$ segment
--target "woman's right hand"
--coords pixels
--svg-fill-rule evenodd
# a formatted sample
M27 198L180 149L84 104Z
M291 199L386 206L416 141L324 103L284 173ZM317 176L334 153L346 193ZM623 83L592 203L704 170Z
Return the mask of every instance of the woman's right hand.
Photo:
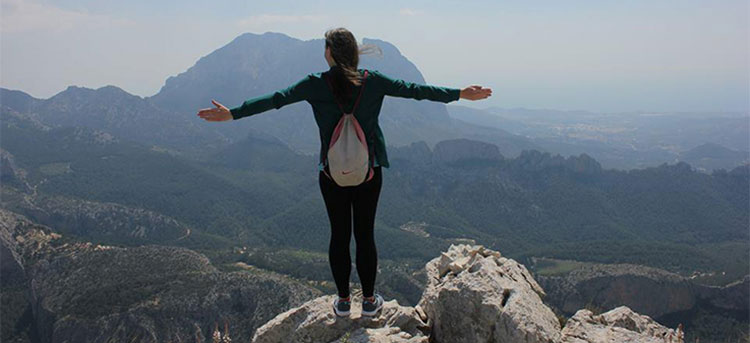
M478 85L471 85L461 90L460 94L460 98L470 100L479 100L484 99L492 95L492 90L489 88L484 88Z
M207 121L222 121L233 120L233 116L228 108L214 100L211 101L217 108L209 108L200 110L197 115L206 120Z

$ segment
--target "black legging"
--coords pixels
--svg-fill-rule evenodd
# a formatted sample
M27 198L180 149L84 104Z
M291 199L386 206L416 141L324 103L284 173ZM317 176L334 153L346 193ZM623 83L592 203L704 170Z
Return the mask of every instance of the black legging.
M351 269L351 262L349 246L352 229L352 209L353 213L354 234L356 245L356 267L362 286L363 297L369 297L373 296L377 267L377 253L374 238L374 223L377 205L382 183L382 166L374 167L374 174L372 179L357 186L341 187L331 180L321 171L319 175L319 185L323 196L331 226L331 237L329 247L329 262L340 298L349 296L349 280Z

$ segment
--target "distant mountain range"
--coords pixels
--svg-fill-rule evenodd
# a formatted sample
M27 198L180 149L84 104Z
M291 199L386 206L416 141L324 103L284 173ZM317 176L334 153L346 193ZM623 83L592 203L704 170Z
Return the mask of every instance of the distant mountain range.
M606 168L629 169L656 166L666 162L684 161L701 171L710 172L715 169L730 169L750 162L750 113L596 113L584 111L565 111L544 109L506 108L492 107L484 109L477 109L451 103L448 107L451 117L479 125L503 129L527 138L544 150L564 155L588 154L597 159ZM691 153L690 149L696 149L700 152ZM697 159L694 154L701 154Z
M84 126L109 132L121 138L156 146L160 149L198 159L213 155L218 150L249 135L273 137L300 153L314 155L319 151L319 136L309 106L303 102L230 123L208 123L195 115L200 108L212 107L210 100L215 99L230 107L237 106L247 99L285 88L309 73L328 70L322 55L323 39L301 40L279 33L268 32L263 34L246 33L200 59L186 71L168 78L158 94L144 98L132 95L114 86L107 86L96 90L72 86L48 99L36 99L21 91L0 88L1 104L20 113L32 114L41 122L50 126ZM432 147L441 140L465 138L493 143L503 155L511 157L531 149L567 155L587 154L597 159L606 168L630 169L658 165L665 162L686 161L700 170L729 169L749 162L750 118L747 114L641 113L601 114L583 111L566 111L492 108L480 109L466 107L466 99L447 105L435 102L386 97L380 121L389 146L403 146L422 140ZM382 40L363 38L363 43L379 45L383 55L361 55L360 68L375 69L393 77L416 83L427 83L416 66L403 56L395 46ZM687 151L704 144L720 145L736 152L730 157L705 156L693 159Z
M272 136L287 144L295 151L307 154L318 154L320 144L316 126L309 106L303 102L230 123L209 123L195 115L199 109L213 106L210 101L215 99L229 107L237 106L247 99L285 88L312 72L326 71L328 67L322 56L324 41L320 39L303 41L280 33L267 33L261 34L246 33L201 59L185 72L167 79L161 90L153 96L144 98L132 95L112 85L94 90L72 86L48 99L37 99L17 90L0 89L2 105L20 113L33 115L40 121L51 126L84 126L109 132L121 138L159 147L176 154L184 154L199 159L251 134ZM450 118L444 104L435 102L386 97L381 113L380 122L389 145L405 145L420 140L433 145L441 140L456 138L473 138L496 144L505 155L518 155L523 149L539 148L525 138L511 134L501 129L481 126ZM375 69L395 78L425 84L425 79L415 66L402 55L395 46L385 41L364 38L362 42L376 44L383 50L382 56L362 55L360 68Z
M692 165L705 170L722 169L730 169L738 165L750 163L750 153L747 151L740 151L727 148L718 144L710 143L705 143L680 154L680 160L688 162Z

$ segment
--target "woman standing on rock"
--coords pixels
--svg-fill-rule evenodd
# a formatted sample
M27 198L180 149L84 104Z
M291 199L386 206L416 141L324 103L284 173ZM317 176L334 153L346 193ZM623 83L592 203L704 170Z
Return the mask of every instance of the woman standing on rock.
M356 245L356 268L362 284L362 316L373 316L382 308L384 299L374 292L377 267L377 254L374 236L374 220L382 183L382 167L389 167L384 137L378 123L378 117L385 95L420 100L424 99L447 103L461 99L478 100L491 96L491 89L475 85L460 89L412 83L390 78L376 70L368 71L358 69L359 55L371 51L374 46L359 47L353 34L345 28L336 28L325 32L325 57L330 69L324 72L309 74L288 88L247 100L240 106L230 109L212 99L215 108L201 109L197 115L208 121L224 121L235 120L304 100L310 103L319 129L321 144L319 170L319 186L326 206L331 228L329 251L329 262L339 295L333 304L334 312L340 316L349 316L351 303L349 284L351 261L349 248L353 222ZM351 132L357 132L369 162L367 176L355 185L340 186L332 175L328 157L334 146L343 147L342 129L336 129L344 113L354 113L354 124L347 126L353 128ZM332 161L342 150L346 155L352 152L351 145L330 155Z

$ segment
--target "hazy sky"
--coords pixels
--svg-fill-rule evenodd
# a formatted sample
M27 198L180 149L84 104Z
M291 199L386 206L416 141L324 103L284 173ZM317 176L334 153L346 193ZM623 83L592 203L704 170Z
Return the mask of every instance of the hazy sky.
M391 42L422 71L427 83L455 87L478 84L493 88L493 96L486 101L461 103L475 107L493 106L605 111L697 111L714 110L747 111L749 107L748 0L510 1L376 1L367 6L354 1L236 1L68 0L2 0L0 27L0 86L22 90L36 97L47 98L71 85L95 88L111 84L141 96L154 95L168 77L184 71L206 55L245 32L281 32L303 40L321 38L326 29L343 26L351 30L360 43L363 37L376 38Z

